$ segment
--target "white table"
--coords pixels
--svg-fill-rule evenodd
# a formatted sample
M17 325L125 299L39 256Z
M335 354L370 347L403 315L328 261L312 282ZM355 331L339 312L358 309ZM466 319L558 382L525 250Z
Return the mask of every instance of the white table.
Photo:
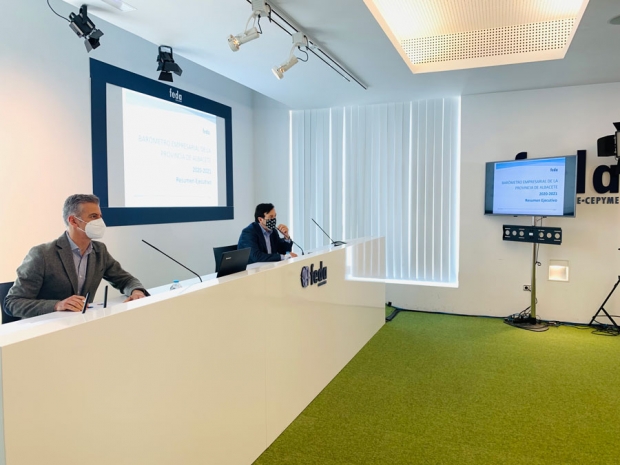
M86 314L55 313L0 326L1 400L0 465L66 465L251 464L299 414L384 324L385 283L352 279L349 275L376 277L383 273L384 239L356 240L345 246L330 248L283 262L253 266L244 272L218 279L209 274L202 283L185 282L182 289L168 291L170 284L149 290L153 296L136 301L87 310ZM301 287L301 268L321 263L329 269L326 285Z

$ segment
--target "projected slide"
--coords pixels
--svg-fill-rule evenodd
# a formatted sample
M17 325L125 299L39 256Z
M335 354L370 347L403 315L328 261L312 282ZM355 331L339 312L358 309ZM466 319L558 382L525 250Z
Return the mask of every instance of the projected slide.
M523 162L516 162L496 163L494 173L493 214L525 214L535 216L562 216L564 211L565 158L555 158L547 160L535 160Z
M122 117L124 172L124 207L205 207L218 205L218 148L216 120L215 116L143 94L123 89L122 94Z

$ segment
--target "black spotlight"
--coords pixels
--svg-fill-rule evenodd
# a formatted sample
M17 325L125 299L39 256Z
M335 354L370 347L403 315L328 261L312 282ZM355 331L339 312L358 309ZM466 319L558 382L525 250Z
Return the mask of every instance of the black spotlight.
M617 123L613 123L616 129L616 133L611 135L600 138L597 141L597 151L599 157L609 157L614 156L618 159L620 155L618 152L618 144L620 141L620 122L615 122Z
M104 35L102 31L98 30L87 14L87 5L81 5L78 16L72 12L69 16L71 29L81 38L85 36L85 46L88 52L99 47L100 43L99 39Z
M172 72L181 77L183 71L174 61L173 56L173 52L172 48L168 46L163 45L158 47L159 53L157 58L158 66L157 71L161 71L159 78L160 81L173 82Z

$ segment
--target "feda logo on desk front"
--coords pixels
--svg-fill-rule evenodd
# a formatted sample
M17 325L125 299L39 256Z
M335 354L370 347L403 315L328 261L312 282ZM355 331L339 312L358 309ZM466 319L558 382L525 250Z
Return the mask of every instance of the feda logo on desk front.
M316 285L321 286L327 283L327 267L323 267L323 262L321 261L318 269L315 269L313 264L309 267L305 266L302 268L300 277L301 281L302 288L305 288L311 285L318 284Z

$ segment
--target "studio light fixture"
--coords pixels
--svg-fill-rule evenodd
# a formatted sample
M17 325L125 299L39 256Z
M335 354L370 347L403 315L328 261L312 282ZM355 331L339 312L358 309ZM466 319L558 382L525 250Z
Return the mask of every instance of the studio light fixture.
M297 32L292 35L293 45L290 52L288 59L284 63L279 66L273 68L272 71L276 77L280 80L284 77L284 73L296 64L298 63L299 59L294 53L296 49L301 49L302 46L308 48L308 41L306 36L301 32ZM303 52L307 54L307 52Z
M252 14L246 23L244 31L237 35L230 35L228 39L228 43L232 51L234 52L238 51L241 45L258 38L262 32L260 29L260 17L268 17L270 12L270 7L265 2L265 0L252 0ZM252 27L250 27L250 21L253 21Z
M79 10L79 14L71 13L69 16L69 24L71 28L80 38L84 37L85 39L84 44L88 52L99 47L100 45L100 38L104 35L102 31L98 30L87 14L87 5L82 5Z
M603 137L597 140L597 153L599 157L610 157L615 156L616 160L620 160L620 153L618 148L620 141L620 122L613 122L614 126L616 130L614 134Z
M284 72L288 71L291 67L298 63L298 59L292 52L288 60L280 66L272 68L272 71L279 80L284 78Z
M160 71L160 75L158 79L161 81L173 82L172 72L181 77L183 71L175 62L173 56L173 49L169 46L161 45L158 49L159 53L157 58L158 66L157 71Z
M260 18L266 16L269 22L291 36L300 36L304 39L297 45L293 37L294 46L288 58L282 65L272 68L273 73L278 79L282 79L285 72L299 61L308 61L308 58L304 59L294 55L294 48L299 47L306 47L300 50L308 57L310 53L317 58L347 81L357 83L364 91L368 87L359 79L329 54L330 53L310 37L303 33L300 28L293 19L280 12L265 0L245 0L252 5L252 14L244 32L236 36L229 36L229 45L233 51L237 51L242 44L259 37L262 32L260 25ZM256 20L252 27L248 29L252 19Z

